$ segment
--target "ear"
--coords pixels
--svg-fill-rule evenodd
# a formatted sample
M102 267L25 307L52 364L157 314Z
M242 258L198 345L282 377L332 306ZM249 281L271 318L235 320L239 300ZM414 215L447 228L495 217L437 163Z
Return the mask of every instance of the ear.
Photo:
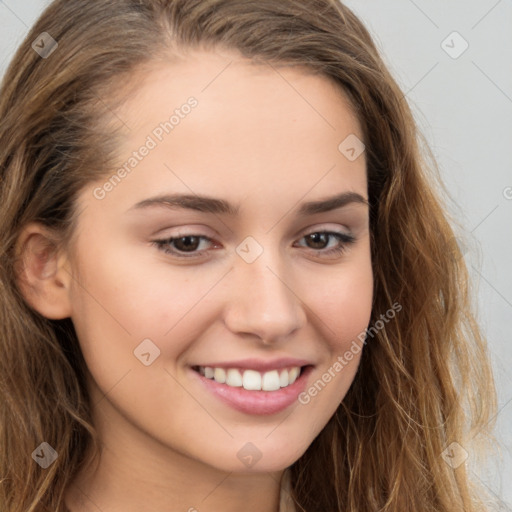
M25 227L19 237L16 245L17 265L15 266L16 280L23 296L29 305L43 316L49 319L63 319L71 316L70 285L72 279L66 255L60 253L58 249L57 238L50 229L39 223L31 223Z

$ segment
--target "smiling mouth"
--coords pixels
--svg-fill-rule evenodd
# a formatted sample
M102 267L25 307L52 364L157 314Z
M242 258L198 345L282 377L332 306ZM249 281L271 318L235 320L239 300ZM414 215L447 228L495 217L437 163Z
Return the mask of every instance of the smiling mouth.
M286 368L272 370L264 372L248 369L228 368L193 366L192 369L201 375L206 378L227 386L237 388L243 388L249 391L275 391L292 385L308 366L293 366Z

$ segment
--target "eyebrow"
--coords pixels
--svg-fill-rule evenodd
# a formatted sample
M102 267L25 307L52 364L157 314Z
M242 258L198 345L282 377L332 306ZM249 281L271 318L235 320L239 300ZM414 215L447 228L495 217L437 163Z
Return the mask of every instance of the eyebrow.
M135 204L130 210L144 209L152 207L160 207L188 209L205 213L222 214L233 216L237 216L240 209L240 204L234 205L225 200L201 195L173 194L169 195L161 195L146 199ZM347 206L351 204L361 204L369 206L368 200L361 195L355 192L343 192L343 193L320 200L303 203L297 211L297 216L307 216L330 211Z

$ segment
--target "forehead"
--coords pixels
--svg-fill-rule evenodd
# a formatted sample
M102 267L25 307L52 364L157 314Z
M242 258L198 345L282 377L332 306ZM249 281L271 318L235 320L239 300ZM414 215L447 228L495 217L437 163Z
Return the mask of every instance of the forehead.
M344 118L349 117L352 122L358 124L357 118L343 89L330 77L318 73L304 66L280 65L275 63L249 60L236 53L224 50L210 51L189 51L185 56L153 61L136 71L131 78L130 98L118 112L119 118L130 121L129 128L140 127L146 118L159 118L174 110L184 95L195 96L202 104L201 112L205 115L209 112L216 113L215 108L222 109L226 119L235 117L239 114L270 114L264 107L276 107L276 103L281 103L283 110L275 113L281 116L286 108L290 115L301 115L306 118L315 115L318 121L335 131L341 122L337 115L342 109ZM235 107L243 107L241 111Z
M121 202L138 202L147 196L165 192L195 193L218 196L221 189L230 201L237 203L244 198L259 196L259 204L295 202L310 192L313 199L348 190L364 195L366 191L366 174L364 154L352 161L339 148L347 138L362 139L361 127L343 91L331 79L300 68L252 62L230 53L197 52L188 55L186 59L163 62L141 71L134 79L138 86L115 115L124 125L117 165L124 165L130 174L110 194ZM137 150L149 144L152 149L135 162Z

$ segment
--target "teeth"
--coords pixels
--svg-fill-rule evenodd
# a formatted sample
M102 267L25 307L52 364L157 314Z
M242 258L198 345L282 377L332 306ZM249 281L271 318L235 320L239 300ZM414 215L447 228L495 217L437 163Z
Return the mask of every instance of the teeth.
M224 369L222 368L215 368L214 371L214 380L217 382L221 383L225 383L226 381L226 373Z
M226 369L222 368L203 367L199 367L199 373L207 378L214 380L219 383L225 384L231 387L242 387L247 390L253 390L274 391L288 386L294 383L301 371L301 367L292 367L287 369L277 370L273 370L261 373L254 370L249 370L241 371L235 368Z
M285 369L281 372L280 377L280 387L284 387L288 385L289 383L289 373L287 369Z
M244 389L249 390L261 390L262 378L260 373L256 371L252 370L245 370L243 374L243 385Z
M226 384L233 387L242 387L243 384L242 377L239 371L235 369L228 369L227 373Z
M300 368L298 367L292 367L289 373L289 383L292 384L297 378L298 377L300 372Z
M278 371L274 370L269 372L264 373L262 380L262 389L267 391L271 391L275 390L280 389L280 377Z

